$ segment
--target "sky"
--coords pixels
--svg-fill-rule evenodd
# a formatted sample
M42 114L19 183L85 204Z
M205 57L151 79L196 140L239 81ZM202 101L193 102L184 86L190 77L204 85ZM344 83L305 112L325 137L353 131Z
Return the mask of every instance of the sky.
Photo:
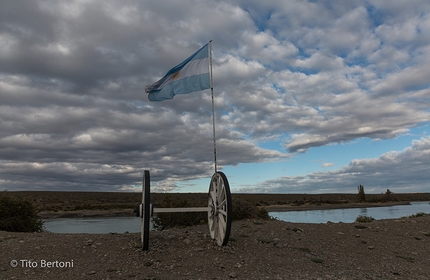
M430 191L430 2L426 0L352 0L348 1L304 0L239 0L235 1L175 0L142 1L108 0L24 1L1 1L0 16L0 191L140 191L143 169L151 172L151 192L207 192L214 169L211 98L210 90L179 95L168 101L150 103L144 88L160 79L169 69L181 62L212 39L212 45L217 159L218 170L226 173L232 193L357 193L357 185L363 185L366 193L383 193L388 189L395 193Z

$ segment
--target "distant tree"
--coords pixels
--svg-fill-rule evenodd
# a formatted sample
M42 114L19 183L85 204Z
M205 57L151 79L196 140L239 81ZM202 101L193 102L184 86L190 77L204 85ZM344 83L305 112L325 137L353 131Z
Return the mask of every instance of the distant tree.
M392 193L388 188L385 194L386 201L391 201L391 195Z
M366 201L364 189L364 186L360 185L358 187L358 198L359 202L363 202Z
M388 189L387 190L385 194L385 200L388 201L398 201L398 199L396 195L394 194L396 193L394 193Z

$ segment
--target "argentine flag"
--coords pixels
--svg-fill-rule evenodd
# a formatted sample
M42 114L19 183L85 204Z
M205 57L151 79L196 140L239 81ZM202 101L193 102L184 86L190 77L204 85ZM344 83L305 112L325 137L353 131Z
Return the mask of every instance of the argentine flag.
M148 93L148 97L150 101L160 101L172 99L177 94L184 94L199 91L210 88L209 56L209 43L208 43L184 61L178 65L169 70L163 78L151 85L145 88L145 92Z

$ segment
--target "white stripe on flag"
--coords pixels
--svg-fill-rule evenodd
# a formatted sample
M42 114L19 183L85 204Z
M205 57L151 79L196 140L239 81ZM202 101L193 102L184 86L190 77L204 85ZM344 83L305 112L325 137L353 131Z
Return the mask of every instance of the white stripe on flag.
M153 84L145 88L145 90L148 95L149 100L154 101L161 101L171 99L177 94L184 94L192 92L199 91L210 88L209 71L209 66L210 62L209 57L209 44L208 43L184 61L171 69L167 73L164 77Z
M176 81L185 78L198 75L209 73L209 59L207 58L203 58L205 59L193 60L191 61L187 64L179 71L171 75L157 88L160 89L171 82Z

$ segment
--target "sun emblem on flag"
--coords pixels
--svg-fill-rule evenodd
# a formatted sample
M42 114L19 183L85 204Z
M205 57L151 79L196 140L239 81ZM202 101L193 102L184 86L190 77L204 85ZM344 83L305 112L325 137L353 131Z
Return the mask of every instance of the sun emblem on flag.
M174 79L178 78L178 77L180 73L180 71L175 72L172 76L173 81Z

